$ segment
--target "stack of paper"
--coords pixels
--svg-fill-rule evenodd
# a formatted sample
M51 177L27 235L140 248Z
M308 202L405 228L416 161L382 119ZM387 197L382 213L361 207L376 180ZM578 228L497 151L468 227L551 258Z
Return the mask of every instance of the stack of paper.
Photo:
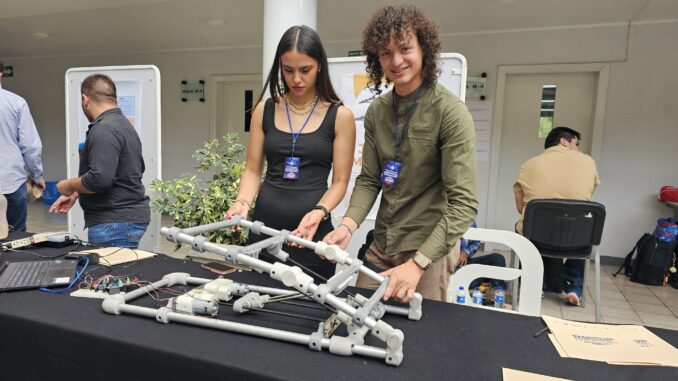
M612 325L576 322L554 318L549 316L542 316L550 331L549 337L561 356L589 360L606 362L610 364L625 365L649 365L678 367L678 350L642 326L632 325Z
M522 371L515 370L508 368L502 368L503 381L572 381L572 380L553 377L538 374Z

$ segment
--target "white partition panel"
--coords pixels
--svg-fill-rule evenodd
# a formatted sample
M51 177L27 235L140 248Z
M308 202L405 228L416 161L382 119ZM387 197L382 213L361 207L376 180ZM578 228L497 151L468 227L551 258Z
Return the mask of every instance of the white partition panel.
M532 316L540 316L541 310L541 296L543 273L543 263L539 251L528 239L514 232L498 230L475 228L470 228L463 237L468 240L475 240L483 242L498 243L509 247L518 256L520 268L512 268L475 264L469 264L456 271L450 278L447 293L447 302L453 302L457 291L461 285L467 291L471 282L476 279L483 278L498 279L508 281L520 278L519 290L513 294L514 310L521 314ZM492 308L473 304L470 297L465 297L465 305L483 308ZM503 312L510 312L513 310L499 309ZM518 301L517 309L514 304Z

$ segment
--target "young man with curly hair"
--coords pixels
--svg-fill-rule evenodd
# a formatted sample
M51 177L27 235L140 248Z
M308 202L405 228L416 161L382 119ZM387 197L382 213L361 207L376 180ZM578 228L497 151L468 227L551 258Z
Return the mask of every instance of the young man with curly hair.
M477 213L475 136L472 119L464 103L436 81L439 75L438 60L441 46L436 25L414 5L384 6L372 15L362 34L363 48L367 55L367 71L370 77L370 84L378 93L383 80L393 84L393 90L375 99L365 115L365 139L362 170L356 181L349 207L340 225L325 237L325 241L346 248L354 230L362 223L382 190L381 202L375 225L374 241L366 252L365 263L391 278L383 300L393 299L405 303L411 300L415 291L429 299L444 300L450 273L454 267L452 249L473 221ZM373 288L377 285L361 275L356 286Z

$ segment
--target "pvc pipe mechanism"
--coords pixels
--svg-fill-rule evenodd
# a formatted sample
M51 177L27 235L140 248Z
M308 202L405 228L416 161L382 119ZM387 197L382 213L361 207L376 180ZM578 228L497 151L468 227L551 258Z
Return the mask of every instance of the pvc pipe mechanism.
M387 313L406 316L411 320L419 320L422 315L421 305L422 296L417 292L407 307L385 305L380 301L387 287L389 280L368 268L359 260L337 246L319 242L314 242L294 236L285 230L280 231L267 227L262 222L251 222L236 216L229 220L183 229L176 227L162 227L161 232L170 242L190 244L193 249L200 252L208 251L223 256L227 262L246 266L259 273L267 273L273 279L282 283L287 289L274 288L237 283L225 278L209 279L192 277L186 273L169 273L160 280L123 295L112 295L103 300L102 307L105 312L112 314L131 314L152 318L161 323L177 322L306 345L313 351L329 350L332 354L347 356L359 355L383 359L386 364L397 366L402 362L404 333L380 319ZM265 305L300 298L316 302L335 313L326 321L320 322L317 330L307 335L287 331L216 319L220 304L227 304L232 298L238 298L232 304L234 311L241 314L251 310L267 312ZM346 266L324 283L318 285L301 267L286 265L289 256L282 248L283 243L294 243L312 250L325 259ZM267 234L269 238L247 246L227 247L211 242L200 234L233 226L248 228L255 234ZM132 305L127 303L154 290L175 285L192 285L197 287L182 295L172 298L165 307L153 308ZM344 298L339 296L359 272L381 284L370 297L357 294ZM382 348L363 344L368 332L386 345ZM274 263L262 261L257 256L264 249L278 260ZM339 324L346 324L348 334L344 337L332 334ZM297 317L304 316L272 311L268 312Z

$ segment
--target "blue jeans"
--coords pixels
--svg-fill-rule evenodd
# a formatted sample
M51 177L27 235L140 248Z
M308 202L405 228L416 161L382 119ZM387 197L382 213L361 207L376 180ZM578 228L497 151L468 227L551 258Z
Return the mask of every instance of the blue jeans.
M5 194L7 201L7 212L6 214L8 223L10 226L10 231L26 231L27 206L28 204L28 195L25 182L14 192L9 194Z
M582 259L568 259L563 263L562 259L556 258L542 257L544 265L544 272L543 291L554 292L559 293L563 291L567 293L574 292L577 296L581 297L583 289L583 281L585 266L585 261Z
M88 231L88 240L90 243L102 246L110 246L137 249L141 239L147 228L148 224L144 223L122 222L115 222L111 223L98 224L89 226Z
M467 264L479 264L493 266L504 267L506 266L504 257L500 254L496 253L493 253L480 256L474 256L468 259ZM469 290L472 290L479 286L483 282L491 282L492 287L496 288L498 286L506 287L505 282L502 280L491 279L485 278L480 278L472 281L469 286Z
M563 277L565 281L565 292L568 293L572 292L576 293L578 297L581 297L583 289L583 281L585 266L585 261L581 259L567 259L565 262L563 272Z

